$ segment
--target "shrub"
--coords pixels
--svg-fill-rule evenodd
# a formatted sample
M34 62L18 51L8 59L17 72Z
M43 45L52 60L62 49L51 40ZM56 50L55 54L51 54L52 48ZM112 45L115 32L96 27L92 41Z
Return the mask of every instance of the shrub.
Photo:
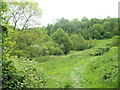
M95 51L89 54L92 56L95 56L102 55L110 50L109 49L108 47L98 47L94 49L96 50Z
M47 42L43 45L46 45L48 49L49 53L49 55L60 55L64 54L63 51L58 44L53 41L48 41L50 42Z
M26 88L45 88L46 86L46 79L43 77L45 77L42 69L40 68L39 63L33 60L31 61L28 59L22 57L20 58L15 57L13 58L12 59L13 63L18 71L21 71L21 75L24 76L24 83L26 84Z
M89 40L85 40L81 35L75 34L76 35L71 35L72 47L73 50L82 50L90 48L94 46L95 45L95 41L91 39Z
M12 59L7 56L6 55L3 59L2 64L2 68L3 66L2 71L3 71L2 74L3 79L2 84L2 88L5 89L22 89L26 87L26 84L24 82L25 78L23 74L21 73L22 71L17 70L17 69L13 63L14 62L10 60Z
M94 38L94 40L91 38L89 38L88 42L89 42L88 44L88 48L91 48L95 46L96 44L96 40Z
M111 32L105 32L104 35L105 38L111 38L113 36Z
M9 31L7 35L4 33L3 34L3 41L2 46L3 44L3 49L1 50L3 50L2 54L3 52L2 59L2 78L3 76L2 87L4 89L22 89L27 86L26 85L24 82L24 78L25 79L24 75L21 74L21 71L17 70L17 69L13 63L11 56L11 54L14 49L14 47L15 43L10 41L11 40L10 35L11 35L11 31Z
M119 37L118 35L112 38L112 42L111 42L106 45L111 46L119 46L120 35Z

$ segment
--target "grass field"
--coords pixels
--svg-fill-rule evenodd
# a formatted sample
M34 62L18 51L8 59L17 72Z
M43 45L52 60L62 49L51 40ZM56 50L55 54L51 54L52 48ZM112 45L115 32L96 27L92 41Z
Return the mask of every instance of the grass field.
M106 52L100 55L92 55L90 54L95 52L95 48L101 47L105 47L107 43L111 42L111 39L106 39L102 40L97 40L96 46L90 49L87 49L83 51L71 51L68 55L56 56L48 56L38 57L34 59L39 62L40 66L40 68L42 68L47 78L47 87L50 88L73 88L71 87L76 88L113 88L119 86L117 85L118 79L118 61L117 57L118 53L118 47L112 47Z

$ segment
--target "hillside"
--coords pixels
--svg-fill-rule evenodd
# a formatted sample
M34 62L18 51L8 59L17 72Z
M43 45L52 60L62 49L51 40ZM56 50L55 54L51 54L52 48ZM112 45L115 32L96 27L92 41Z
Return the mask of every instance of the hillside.
M97 50L95 49L101 48L99 47L103 48L105 47L107 43L111 42L111 39L107 39L103 40L97 40L97 44L96 47L82 51L71 51L70 54L66 55L56 56L45 56L36 58L35 57L36 61L40 62L40 67L42 67L43 71L47 78L47 87L52 88L59 88L57 87L65 88L69 87L78 88L113 88L117 87L118 71L118 64L117 57L118 51L117 53L118 48L117 47L113 47L111 48L107 51L100 55L95 54ZM99 51L99 49L97 53L101 52Z

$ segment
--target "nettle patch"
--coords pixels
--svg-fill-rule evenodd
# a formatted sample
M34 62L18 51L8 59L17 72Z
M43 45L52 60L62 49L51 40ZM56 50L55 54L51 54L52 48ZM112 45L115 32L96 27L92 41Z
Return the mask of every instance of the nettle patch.
M116 47L114 47L110 49L109 52L99 57L94 58L94 60L93 60L89 63L86 65L85 73L88 73L84 76L86 77L86 81L85 83L88 87L90 84L90 87L118 87L118 83L117 85L118 79L118 60L117 62L118 58L117 52L118 48ZM96 86L92 86L94 85L96 84ZM96 82L93 82L94 81ZM99 83L96 83L97 82Z
M109 51L109 47L99 47L95 48L95 49L91 54L90 52L90 56L97 56L102 55L107 52Z

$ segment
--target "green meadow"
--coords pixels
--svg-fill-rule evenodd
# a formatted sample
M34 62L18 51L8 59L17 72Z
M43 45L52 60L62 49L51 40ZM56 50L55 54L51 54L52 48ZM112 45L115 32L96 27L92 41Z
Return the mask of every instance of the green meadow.
M103 47L105 47L110 41L111 43L111 39L107 39L103 40L97 40L96 46L90 49L89 49L82 51L71 51L68 55L54 56L48 56L38 57L34 59L39 62L40 66L43 70L43 71L47 78L47 86L50 88L73 88L71 87L76 88L114 88L118 86L118 51L118 47L113 47L109 49L110 50L106 52L101 55L93 56L91 56L91 53L94 53L96 48Z

